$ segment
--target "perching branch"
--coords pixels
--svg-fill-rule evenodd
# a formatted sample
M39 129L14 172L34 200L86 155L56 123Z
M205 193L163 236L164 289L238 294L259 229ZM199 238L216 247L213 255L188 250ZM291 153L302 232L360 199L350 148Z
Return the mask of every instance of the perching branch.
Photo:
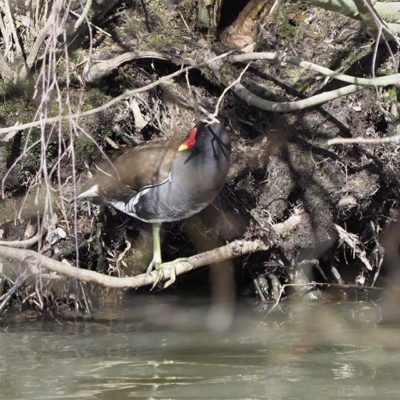
M132 277L117 277L109 276L93 271L78 268L68 264L54 260L48 257L31 250L19 249L4 246L0 246L0 257L23 263L28 262L37 268L38 266L60 274L86 282L96 284L100 286L119 289L136 288L153 284L157 276L157 272L145 273ZM174 265L177 276L206 265L210 265L251 253L268 250L269 246L261 240L248 241L242 240L236 240L224 246L190 257L184 262L178 262ZM164 272L164 279L170 279L170 273L167 268Z
M40 267L56 273L100 286L120 289L137 288L153 284L157 277L157 272L145 273L131 277L115 277L84 269L81 269L66 263L57 261L31 250L12 248L8 246L0 245L0 259L4 258L22 263L29 262L34 269L29 272L37 274ZM181 261L174 264L177 276L201 267L203 266L215 264L247 254L268 250L271 246L262 240L257 239L253 241L243 240L236 240L224 246L189 257L186 262ZM285 236L288 232L293 230L303 222L305 214L302 212L294 214L285 221L281 223L273 225L274 229L278 235ZM163 279L167 281L170 277L170 271L166 268Z

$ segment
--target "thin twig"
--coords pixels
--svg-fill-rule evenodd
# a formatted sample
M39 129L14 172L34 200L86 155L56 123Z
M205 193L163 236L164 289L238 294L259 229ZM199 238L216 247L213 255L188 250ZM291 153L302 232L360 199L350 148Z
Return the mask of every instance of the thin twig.
M32 46L31 47L26 63L28 69L30 69L33 65L37 57L37 55L42 44L46 38L48 34L48 33L53 26L54 24L54 17L53 13L51 13L45 24L37 36ZM25 73L25 75L26 75L28 71L27 71L19 73L23 79Z
M6 307L8 303L14 294L21 286L26 280L28 275L25 273L18 277L11 288L9 289L0 305L0 312L2 312Z
M98 31L105 35L109 37L112 37L112 35L98 26L89 21L87 21L88 24ZM73 11L74 10L69 10L69 13L73 15L78 18L79 18L79 14Z
M215 110L211 117L217 118L215 117L217 117L219 113L219 109L222 101L228 91L232 89L231 88L240 82L243 76L251 64L251 62L250 61L242 71L239 76L239 77L226 87L218 99L215 109Z
M84 21L85 20L90 9L92 4L92 0L87 0L87 1L84 8L83 7L82 13L79 17L74 26L74 30L77 30Z
M229 52L222 54L202 63L196 65L188 66L168 75L163 76L157 80L139 88L128 90L127 91L106 103L96 108L94 108L85 112L79 112L71 114L45 118L35 121L10 127L0 129L0 140L2 135L6 134L11 131L18 130L23 130L39 126L39 125L60 122L64 122L96 114L102 112L123 100L135 94L147 91L156 87L163 83L167 83L172 79L184 73L189 70L206 66L218 60L226 57L232 53L230 50Z

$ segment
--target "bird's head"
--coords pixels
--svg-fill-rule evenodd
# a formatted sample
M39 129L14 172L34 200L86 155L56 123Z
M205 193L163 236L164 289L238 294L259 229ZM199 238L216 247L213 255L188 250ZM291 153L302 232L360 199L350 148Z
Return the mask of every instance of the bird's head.
M218 141L221 134L222 134L223 128L221 124L215 124L209 125L203 122L199 122L192 129L188 135L185 141L179 146L178 150L179 152L188 150L193 149L197 149L201 151L204 148L214 139Z

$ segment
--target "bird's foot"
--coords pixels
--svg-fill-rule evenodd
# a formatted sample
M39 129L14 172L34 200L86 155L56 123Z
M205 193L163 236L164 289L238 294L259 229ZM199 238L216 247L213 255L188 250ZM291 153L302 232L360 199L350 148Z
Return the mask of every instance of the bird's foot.
M157 269L156 265L160 265L161 263L160 261L159 263L153 258L148 267L146 271L147 274L151 273L154 269Z
M179 258L169 262L151 265L157 272L157 275L155 280L150 290L153 290L161 281L165 279L165 271L169 269L169 278L164 284L164 289L172 285L176 280L176 273L175 264L179 262L183 262L187 261L187 258ZM148 271L149 273L149 268Z

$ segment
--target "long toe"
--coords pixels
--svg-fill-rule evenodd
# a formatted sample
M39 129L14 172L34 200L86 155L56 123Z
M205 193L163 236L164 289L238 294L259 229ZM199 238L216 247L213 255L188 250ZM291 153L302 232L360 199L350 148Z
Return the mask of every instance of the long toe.
M155 267L157 268L156 273L156 277L154 281L150 290L151 292L163 279L164 281L164 272L162 268L158 267L159 268Z
M179 258L170 262L164 263L159 266L160 269L168 269L169 271L170 278L165 282L164 287L165 288L169 287L170 286L176 282L176 275L177 277L175 264L179 263L180 262L188 262L188 258Z
M169 274L169 279L165 282L164 287L165 288L169 287L176 282L176 269L175 264L182 262L186 262L189 260L186 258L179 258L169 262L160 264L152 261L147 271L149 274L154 268L157 273L156 278L150 290L153 290L160 282L164 280L166 276L165 271L168 270Z
M151 273L154 268L155 270L155 265L154 258L150 263L146 271L147 274Z
M169 287L170 286L175 283L176 279L176 270L174 266L173 265L171 266L166 267L169 268L170 272L170 276L169 280L165 282L164 287L165 288Z

